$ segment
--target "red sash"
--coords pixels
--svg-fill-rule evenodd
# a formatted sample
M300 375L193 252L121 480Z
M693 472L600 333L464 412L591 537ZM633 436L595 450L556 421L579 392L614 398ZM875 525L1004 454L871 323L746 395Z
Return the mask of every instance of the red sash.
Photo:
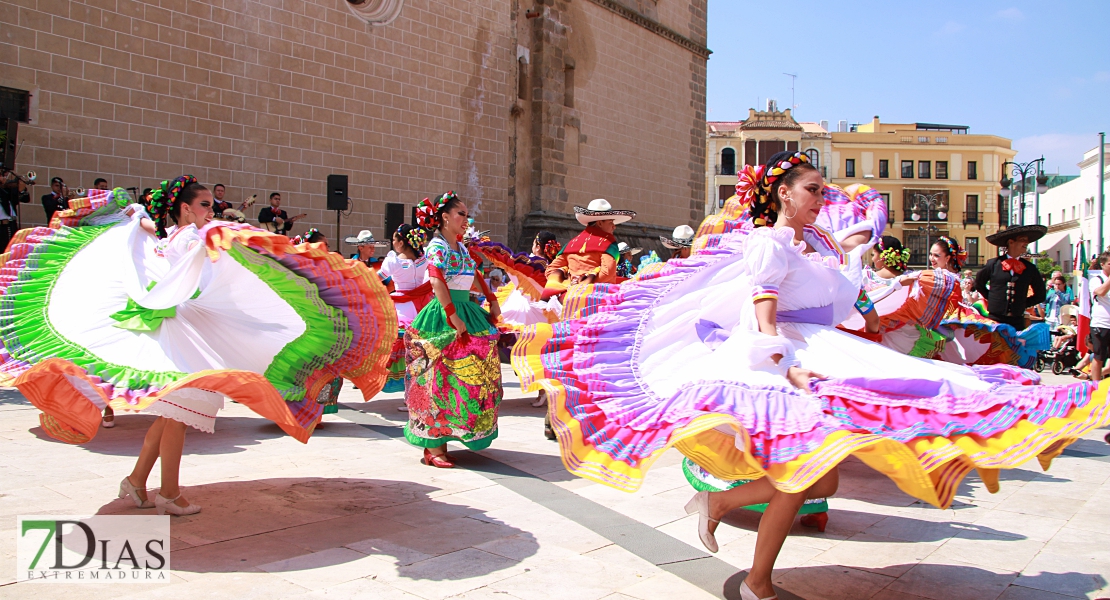
M396 304L403 304L409 302L413 302L418 312L422 310L430 301L433 295L432 286L430 280L415 288L404 292L396 291L391 294L391 297Z

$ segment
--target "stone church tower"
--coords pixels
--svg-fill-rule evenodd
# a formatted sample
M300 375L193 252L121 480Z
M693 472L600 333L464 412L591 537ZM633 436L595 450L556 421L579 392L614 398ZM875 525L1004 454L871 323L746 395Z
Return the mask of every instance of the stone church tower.
M317 226L333 241L366 228L386 238L422 198L453 189L466 201L482 229L522 250L538 229L552 229L565 241L578 227L570 211L600 196L641 216L617 234L631 242L646 242L682 223L697 223L705 190L706 0L39 0L0 0L0 117L18 121L17 171L36 170L42 183L62 176L71 188L90 187L97 176L137 191L187 172L209 185L225 183L230 202L279 191L290 214L307 213L294 232ZM325 182L329 174L348 175L351 208L339 215L326 209ZM22 209L23 226L44 222L43 210L35 202Z

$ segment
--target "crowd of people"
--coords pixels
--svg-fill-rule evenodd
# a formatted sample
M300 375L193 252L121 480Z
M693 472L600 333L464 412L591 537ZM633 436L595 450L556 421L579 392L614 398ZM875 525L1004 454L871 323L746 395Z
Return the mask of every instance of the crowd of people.
M573 209L582 230L564 243L543 230L530 239L530 252L515 252L477 229L465 198L449 192L418 202L415 223L401 225L381 242L367 229L343 240L358 250L343 258L316 228L290 238L294 222L274 192L255 226L215 216L237 210L224 200L225 185L209 188L187 175L168 180L136 202L123 189L97 189L75 199L56 189L50 226L12 233L0 291L18 309L0 314L0 381L16 385L41 412L44 431L65 443L86 443L121 414L155 414L132 471L120 481L119 496L163 514L191 515L201 508L184 497L178 471L188 428L212 433L225 397L241 403L305 443L330 411L346 379L368 400L384 390L404 392L404 437L429 468L455 469L450 444L478 452L496 442L503 390L501 364L508 357L524 388L541 393L536 405L547 404L545 434L556 441L571 473L626 491L638 489L655 459L672 446L684 455L683 470L695 493L686 506L708 551L718 551L715 533L724 514L739 508L762 511L752 569L739 590L743 600L774 599L771 572L796 516L823 532L841 461L855 455L915 498L942 508L949 506L961 479L974 468L992 492L999 486L998 471L1038 458L1045 466L1073 440L1110 422L1105 386L1083 381L1061 386L1041 385L1028 360L1047 344L1046 325L1028 317L1043 305L1043 320L1063 328L1076 294L1055 277L1049 290L1026 255L1029 244L1045 234L1041 226L1011 227L987 237L1000 253L972 276L963 271L967 255L955 240L940 236L930 248L928 270L908 269L909 253L896 238L884 236L885 202L868 186L832 187L801 152L781 152L763 166L746 168L724 210L695 228L682 224L658 240L668 258L618 239L619 227L637 216L600 198ZM1110 340L1109 281L1092 279L1092 380L1099 381ZM151 500L146 481L159 462L162 484Z

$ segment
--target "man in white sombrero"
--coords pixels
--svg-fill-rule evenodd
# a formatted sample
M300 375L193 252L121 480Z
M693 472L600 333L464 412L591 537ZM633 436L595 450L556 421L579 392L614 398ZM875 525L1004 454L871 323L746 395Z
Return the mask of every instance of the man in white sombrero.
M389 242L376 240L370 230L361 230L357 236L347 236L344 241L348 244L357 246L357 252L352 254L350 258L359 260L368 266L376 270L380 267L383 258L374 256L376 248L385 248L389 246Z
M547 284L543 295L544 299L560 294L570 285L581 283L616 283L619 256L618 245L614 236L616 225L633 219L636 215L635 211L615 210L606 199L594 199L586 208L575 206L576 219L585 226L585 230L567 243L546 269Z
M672 258L688 258L691 250L695 235L695 231L688 225L680 225L673 230L671 237L659 236L660 241L664 247L672 251Z

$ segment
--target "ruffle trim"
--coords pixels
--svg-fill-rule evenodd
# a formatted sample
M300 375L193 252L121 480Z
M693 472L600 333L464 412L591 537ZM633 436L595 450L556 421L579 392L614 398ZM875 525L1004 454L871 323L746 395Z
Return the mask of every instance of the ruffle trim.
M546 283L545 270L547 266L547 262L541 259L536 259L527 254L515 253L505 245L495 242L484 241L471 245L471 249L495 266L503 270L512 277L514 282L523 294L527 295L530 300L539 301Z

